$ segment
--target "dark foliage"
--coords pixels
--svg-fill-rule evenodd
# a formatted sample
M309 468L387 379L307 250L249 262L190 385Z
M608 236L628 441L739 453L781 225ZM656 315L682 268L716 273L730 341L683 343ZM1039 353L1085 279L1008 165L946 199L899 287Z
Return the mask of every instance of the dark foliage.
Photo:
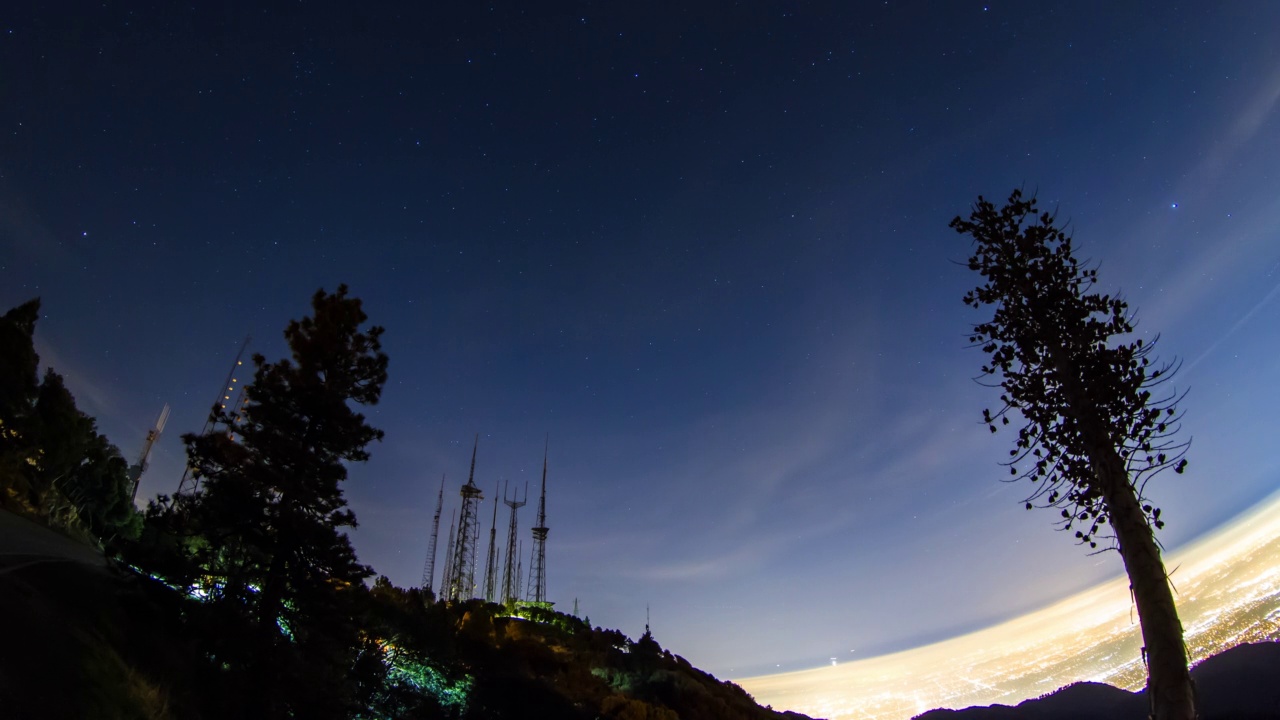
M118 537L136 537L142 521L133 508L126 463L115 446L97 431L95 420L79 410L61 375L49 368L37 384L39 358L34 349L34 333L40 305L35 299L6 313L0 320L0 505L41 520L47 524L104 543Z
M37 375L39 359L35 351L33 342L35 327L39 315L40 303L38 297L10 310L0 320L0 377L0 418L9 419L20 417L27 412L38 385ZM0 441L6 440L5 436L0 436Z
M1137 338L1125 343L1116 341L1134 332L1134 319L1123 299L1093 291L1098 269L1081 265L1074 255L1071 237L1055 225L1055 218L1047 212L1037 215L1035 198L1025 199L1016 189L1001 210L980 197L969 219L954 218L951 228L973 237L975 249L967 264L986 281L963 298L970 307L994 306L992 320L975 325L969 340L992 357L979 377L999 380L1001 407L983 410L983 419L993 433L1016 411L1023 420L1008 464L1011 476L1038 483L1027 503L1028 510L1037 504L1061 508L1063 530L1081 528L1074 537L1094 548L1109 515L1090 460L1088 417L1072 407L1071 388L1060 370L1067 365L1088 394L1090 410L1105 425L1106 441L1120 452L1149 522L1158 529L1164 525L1160 510L1145 499L1146 480L1165 469L1184 470L1187 443L1174 440L1181 416L1175 405L1180 398L1172 389L1157 398L1152 392L1172 377L1175 365L1152 366L1151 355L1157 342Z
M170 580L200 590L208 600L190 611L191 620L207 638L207 649L239 690L246 710L259 717L349 717L362 691L359 659L367 649L355 616L370 569L360 564L342 528L357 524L340 487L347 476L346 463L367 460L367 444L382 437L353 406L376 404L386 377L387 357L380 349L381 327L361 328L367 319L358 299L348 297L345 285L334 294L318 291L312 299L312 315L290 323L285 333L293 358L272 362L255 355L256 372L243 410L235 414L215 407L217 421L233 431L184 436L192 469L202 486L197 494L176 498L170 510L154 510L153 547Z
M693 668L687 661L664 650L649 633L634 642L616 630L593 629L580 619L544 608L528 607L513 609L479 600L421 605L418 590L399 590L380 578L371 592L371 611L381 616L377 631L395 647L400 663L429 665L443 684L461 684L470 688L464 705L441 704L437 711L450 718L630 718L707 720L803 718L793 713L778 713L758 706L743 689Z
M1016 412L1023 420L1008 464L1010 476L1038 483L1026 505L1029 510L1036 502L1061 508L1062 526L1092 548L1098 547L1099 533L1112 542L1124 561L1142 628L1153 716L1157 720L1189 720L1196 717L1194 692L1189 679L1183 632L1153 530L1164 525L1160 509L1146 499L1146 481L1168 467L1182 473L1188 443L1175 440L1180 416L1175 406L1180 397L1171 389L1158 398L1152 394L1173 375L1174 366L1153 366L1150 357L1154 343L1124 339L1134 331L1133 319L1124 300L1093 291L1098 271L1077 262L1071 240L1049 213L1037 213L1035 201L1015 190L1001 210L980 196L968 219L954 218L950 227L973 238L974 250L967 267L980 274L984 282L964 297L965 304L978 309L992 307L992 319L974 326L969 340L991 356L979 379L996 378L1002 405L997 411L983 410L983 419L993 433Z

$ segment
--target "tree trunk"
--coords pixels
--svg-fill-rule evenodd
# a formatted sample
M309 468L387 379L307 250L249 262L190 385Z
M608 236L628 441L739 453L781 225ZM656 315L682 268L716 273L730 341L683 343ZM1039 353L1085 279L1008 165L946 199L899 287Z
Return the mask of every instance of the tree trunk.
M1129 579L1140 622L1148 671L1148 694L1151 705L1150 717L1156 720L1193 720L1197 717L1194 691L1188 669L1188 659L1183 638L1183 628L1178 617L1168 578L1150 526L1142 510L1121 458L1113 446L1090 448L1090 457Z
M1149 717L1155 720L1195 720L1198 716L1183 633L1165 568L1150 525L1142 509L1124 462L1106 429L1106 424L1095 412L1072 364L1060 347L1051 346L1056 373L1066 393L1069 412L1074 416L1085 436L1086 450L1097 486L1101 494L1130 583L1143 637L1143 651L1148 673L1147 692L1151 710Z

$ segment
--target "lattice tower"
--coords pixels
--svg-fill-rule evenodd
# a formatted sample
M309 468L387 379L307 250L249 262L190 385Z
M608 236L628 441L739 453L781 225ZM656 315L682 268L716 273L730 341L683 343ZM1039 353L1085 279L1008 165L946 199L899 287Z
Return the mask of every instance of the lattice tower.
M460 488L461 502L451 573L451 584L448 588L448 598L455 601L469 599L475 596L475 575L479 525L478 516L478 508L483 499L483 493L474 483L474 472L478 439L477 433L468 482Z
M532 528L533 544L531 563L529 599L534 602L541 603L546 602L545 553L545 542L549 529L546 523L545 503L546 494L547 452L544 448L544 464L542 476L542 483L537 522L537 526Z
M503 495L504 504L510 508L510 514L506 552L502 583L502 601L509 604L519 600L520 579L515 572L515 566L520 554L517 548L518 533L517 520L517 510L526 504L528 488L526 484L525 500L514 497L508 500L505 488Z
M151 450L163 431L166 424L170 411L169 405L165 403L155 423L146 436L143 446L136 463L128 469L128 474L131 484L131 499L135 501L141 477L148 467Z
M470 590L465 599L479 597L482 590L483 577L477 575L479 560L480 519L479 512L484 499L477 486L477 495L474 502L474 519L471 526L472 530L470 542L470 561L469 566Z
M518 552L518 557L521 558L517 563L516 572L516 583L517 587L522 586L523 580L523 566L522 562L523 552L523 542L520 541Z
M238 416L244 401L243 391L237 392L237 388L243 387L238 383L237 375L242 367L242 357L251 340L251 336L246 336L224 382L221 386L200 434L208 435L218 431L218 425L223 422L223 418L232 418ZM193 495L198 491L199 481L189 464L184 471L173 500L182 495ZM229 404L232 408L232 414L226 414ZM233 402L233 396L238 398Z
M446 564L442 571L441 585L440 585L442 593L448 593L452 583L452 570L453 568L452 559L454 551L455 539L454 535L456 522L456 511L451 512L451 522L446 550Z
M432 529L426 559L424 565L421 587L424 592L433 593L433 584L439 525L442 512L445 476L443 473L438 498L437 507L433 516Z
M496 540L496 520L499 502L497 495L497 488L495 488L494 507L485 572L484 595L486 602L494 602L497 583L497 568L496 555L497 551Z

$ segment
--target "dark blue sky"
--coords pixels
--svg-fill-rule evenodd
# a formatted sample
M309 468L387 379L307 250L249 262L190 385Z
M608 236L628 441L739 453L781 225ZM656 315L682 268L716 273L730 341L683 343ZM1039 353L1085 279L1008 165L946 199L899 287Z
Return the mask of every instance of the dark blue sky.
M0 13L0 305L43 297L37 349L129 457L165 401L175 409L141 493L173 492L183 465L179 434L196 430L244 335L271 359L285 354L281 331L317 288L347 283L385 333L391 380L371 418L388 436L348 484L360 557L401 586L418 584L439 477L447 471L452 506L479 431L478 483L538 481L544 437L550 434L548 577L551 600L638 636L649 604L658 641L721 676L812 665L910 645L1011 616L1121 571L1117 556L1088 556L1052 530L1052 513L1022 511L1023 488L999 483L1012 436L990 437L978 420L995 395L969 381L984 359L963 344L972 315L959 299L976 280L960 265L969 248L946 224L980 193L999 199L1022 184L1070 218L1083 254L1102 261L1101 285L1122 291L1140 314L1142 333L1163 333L1162 356L1184 358L1191 468L1153 491L1170 523L1162 539L1177 547L1270 494L1280 478L1274 443L1280 246L1279 6L1273 3L993 3L407 4L267 3L256 9L105 2L65 7L23 2Z

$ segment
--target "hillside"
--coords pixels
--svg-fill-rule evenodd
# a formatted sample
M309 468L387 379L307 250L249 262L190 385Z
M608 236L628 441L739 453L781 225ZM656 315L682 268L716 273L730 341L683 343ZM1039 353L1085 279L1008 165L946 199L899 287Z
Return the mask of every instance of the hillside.
M714 678L660 647L648 634L634 642L617 631L589 627L579 619L539 608L524 608L516 618L501 606L475 601L460 604L424 603L418 591L397 589L381 579L365 596L366 627L377 628L384 682L367 687L368 710L357 717L434 718L610 718L633 720L804 719L800 715L761 708L738 686ZM160 583L126 569L95 567L75 562L44 562L0 572L0 609L6 625L5 650L0 655L0 703L7 718L217 718L233 716L220 695L221 677L183 628L181 619L196 604Z

